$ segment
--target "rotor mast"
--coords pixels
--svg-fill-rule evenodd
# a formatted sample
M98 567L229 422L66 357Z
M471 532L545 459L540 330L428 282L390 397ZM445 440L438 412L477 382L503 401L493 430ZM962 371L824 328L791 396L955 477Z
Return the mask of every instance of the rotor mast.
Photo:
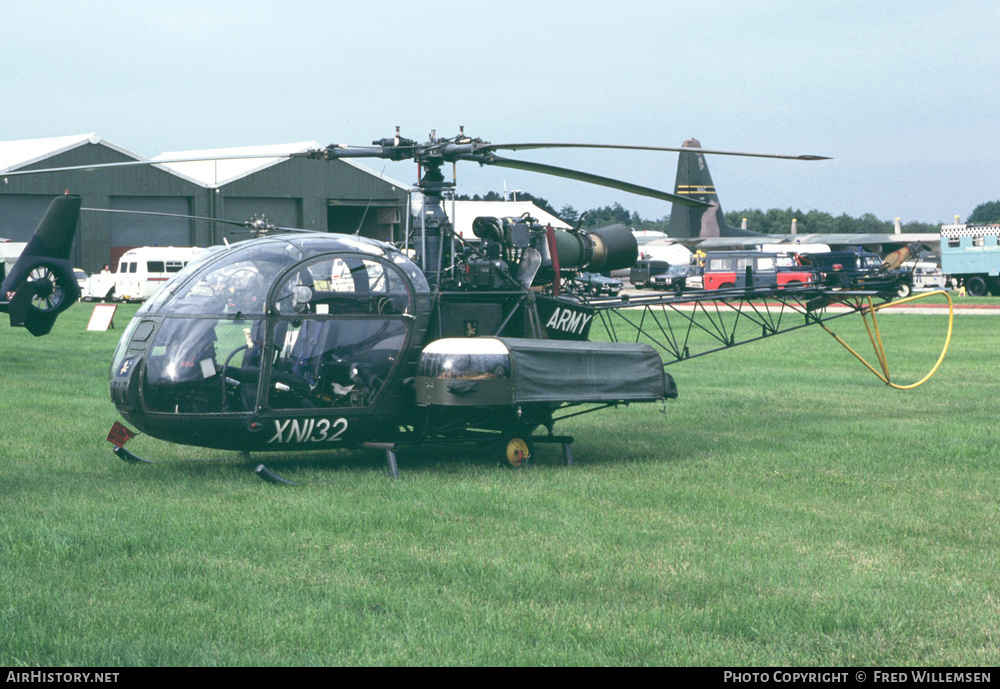
M454 233L453 226L444 209L442 202L446 196L453 196L456 187L455 180L447 181L441 169L445 163L466 159L475 152L476 146L486 143L464 136L464 127L460 127L460 135L451 139L438 139L434 130L430 134L426 144L402 137L398 125L394 137L374 140L371 147L358 147L334 144L323 149L308 151L300 156L323 159L356 158L380 158L395 161L412 160L418 164L418 188L422 195L422 211L419 226L419 243L414 242L419 254L419 264L431 284L438 284L445 264L451 256Z

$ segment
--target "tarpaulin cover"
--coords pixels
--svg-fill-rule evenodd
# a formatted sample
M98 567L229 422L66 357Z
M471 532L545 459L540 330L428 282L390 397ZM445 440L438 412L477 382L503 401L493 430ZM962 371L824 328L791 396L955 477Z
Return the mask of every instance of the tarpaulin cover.
M660 357L651 346L634 343L599 343L510 338L498 338L506 345L510 352L513 381L513 403L542 402L586 402L651 401L677 396L672 381L665 373Z

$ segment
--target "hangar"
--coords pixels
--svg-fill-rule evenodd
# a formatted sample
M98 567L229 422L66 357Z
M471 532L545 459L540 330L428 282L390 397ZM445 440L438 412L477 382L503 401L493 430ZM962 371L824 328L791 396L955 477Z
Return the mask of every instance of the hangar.
M363 235L391 241L403 239L410 187L351 161L276 157L323 147L315 141L257 147L164 153L150 160L92 134L0 142L0 236L15 241L26 241L54 196L69 192L83 196L83 207L186 215L241 221L262 216L275 225ZM82 214L72 257L74 265L95 273L131 248L148 245L207 246L248 238L238 227L208 221L158 216L90 212ZM146 160L154 164L6 177L3 172ZM210 162L156 163L165 160L226 155L259 155L264 157Z

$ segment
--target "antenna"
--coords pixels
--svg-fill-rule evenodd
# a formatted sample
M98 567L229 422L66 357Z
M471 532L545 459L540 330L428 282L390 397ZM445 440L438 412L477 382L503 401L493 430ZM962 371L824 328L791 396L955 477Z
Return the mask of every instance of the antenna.
M357 229L355 233L354 233L356 237L360 235L361 230L369 209L373 200L374 195L377 190L379 182L381 182L384 173L385 167L384 164L378 178L374 184L368 203L365 208Z

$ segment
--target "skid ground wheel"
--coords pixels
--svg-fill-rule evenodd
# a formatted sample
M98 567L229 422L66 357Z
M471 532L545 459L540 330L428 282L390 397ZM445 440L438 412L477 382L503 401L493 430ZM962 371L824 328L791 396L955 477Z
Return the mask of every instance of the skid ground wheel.
M519 468L529 465L534 453L534 446L528 434L522 433L506 433L501 438L498 444L500 464L514 468Z

